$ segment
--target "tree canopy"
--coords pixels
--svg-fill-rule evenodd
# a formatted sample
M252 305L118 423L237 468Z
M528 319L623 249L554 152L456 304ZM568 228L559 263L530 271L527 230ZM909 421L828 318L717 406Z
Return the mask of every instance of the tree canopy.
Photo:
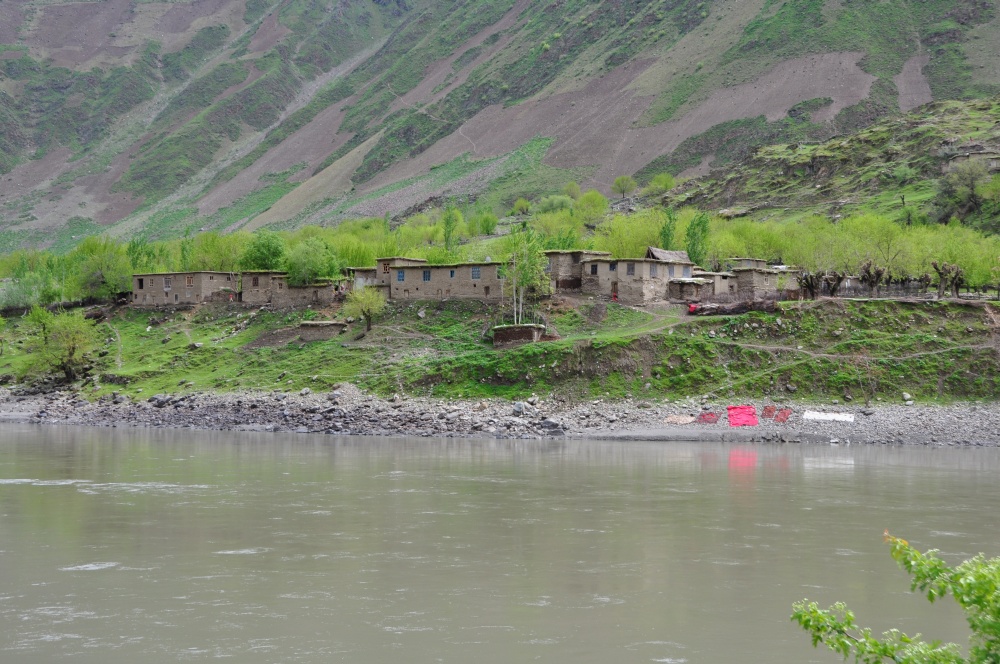
M911 590L923 593L931 603L951 594L964 613L971 630L968 658L963 657L957 643L924 642L919 636L911 636L895 629L882 633L881 638L872 634L871 629L857 626L854 614L841 602L824 611L815 603L804 600L794 603L791 619L808 632L814 646L823 644L844 658L867 664L895 663L904 664L970 664L995 663L1000 659L1000 558L986 558L981 554L954 567L947 565L934 549L922 554L903 539L890 535L887 530L884 536L893 558L912 577Z
M630 176L625 175L617 177L612 184L612 191L617 194L621 194L623 199L628 194L635 190L637 186L636 181Z

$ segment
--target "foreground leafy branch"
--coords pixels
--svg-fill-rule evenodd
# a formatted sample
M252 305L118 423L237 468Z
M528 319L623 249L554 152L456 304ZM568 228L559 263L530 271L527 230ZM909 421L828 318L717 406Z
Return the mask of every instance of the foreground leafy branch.
M791 618L810 634L814 647L822 643L845 658L866 664L893 662L907 664L964 663L999 663L1000 656L1000 558L987 559L981 554L954 567L948 566L933 549L923 554L913 548L906 540L892 536L886 531L885 540L890 546L891 555L912 578L911 589L920 591L932 602L950 593L962 609L972 631L969 657L964 659L956 643L924 642L919 634L910 636L895 629L882 634L880 638L873 636L871 630L857 626L854 614L841 602L823 611L816 603L805 600L794 603Z

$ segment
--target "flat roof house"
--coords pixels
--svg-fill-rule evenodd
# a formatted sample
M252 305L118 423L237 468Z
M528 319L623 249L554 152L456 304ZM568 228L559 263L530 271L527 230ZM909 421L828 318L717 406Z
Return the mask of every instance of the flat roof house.
M193 272L173 272L134 274L132 280L132 294L130 305L139 307L150 306L164 306L200 303L213 298L213 294L226 290L232 291L234 298L238 290L238 280L235 272L195 271Z
M602 251L578 250L549 250L544 252L547 259L546 271L549 277L552 292L567 291L577 291L581 289L582 279L583 261L596 258L609 258L612 254Z
M459 263L444 265L429 265L425 260L400 257L377 258L376 265L375 285L386 289L387 299L396 300L441 299L451 298L474 299L485 301L500 301L503 296L503 281L500 277L501 263L492 261Z
M331 280L322 280L314 284L294 287L289 284L287 273L271 271L250 271L242 273L242 302L253 305L261 305L268 304L279 309L332 304L339 292L337 287Z

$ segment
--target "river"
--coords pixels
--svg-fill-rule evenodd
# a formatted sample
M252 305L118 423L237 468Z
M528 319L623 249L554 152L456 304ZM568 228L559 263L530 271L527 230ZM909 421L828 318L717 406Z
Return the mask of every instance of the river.
M441 440L16 426L0 426L0 662L194 662L227 658L237 662L468 663L775 662L839 662L839 656L810 647L807 635L789 621L792 602L805 596L825 604L845 600L862 622L881 630L895 627L965 644L968 629L951 599L933 605L912 593L881 539L884 528L955 562L979 552L1000 556L996 506L1000 501L1000 450L572 441Z

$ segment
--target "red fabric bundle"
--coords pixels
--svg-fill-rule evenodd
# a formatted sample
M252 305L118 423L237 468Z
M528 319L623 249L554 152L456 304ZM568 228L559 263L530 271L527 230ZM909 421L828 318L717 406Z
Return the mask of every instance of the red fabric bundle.
M698 418L698 422L704 424L713 424L718 422L719 417L716 413L708 412L702 412Z
M789 418L792 413L792 409L785 408L778 411L773 420L778 423L783 423L787 422Z
M759 423L756 414L755 406L750 405L744 405L740 406L727 406L729 423L730 427L749 426L757 426Z
M777 408L773 405L768 405L764 407L762 413L762 417L768 419L774 418Z

